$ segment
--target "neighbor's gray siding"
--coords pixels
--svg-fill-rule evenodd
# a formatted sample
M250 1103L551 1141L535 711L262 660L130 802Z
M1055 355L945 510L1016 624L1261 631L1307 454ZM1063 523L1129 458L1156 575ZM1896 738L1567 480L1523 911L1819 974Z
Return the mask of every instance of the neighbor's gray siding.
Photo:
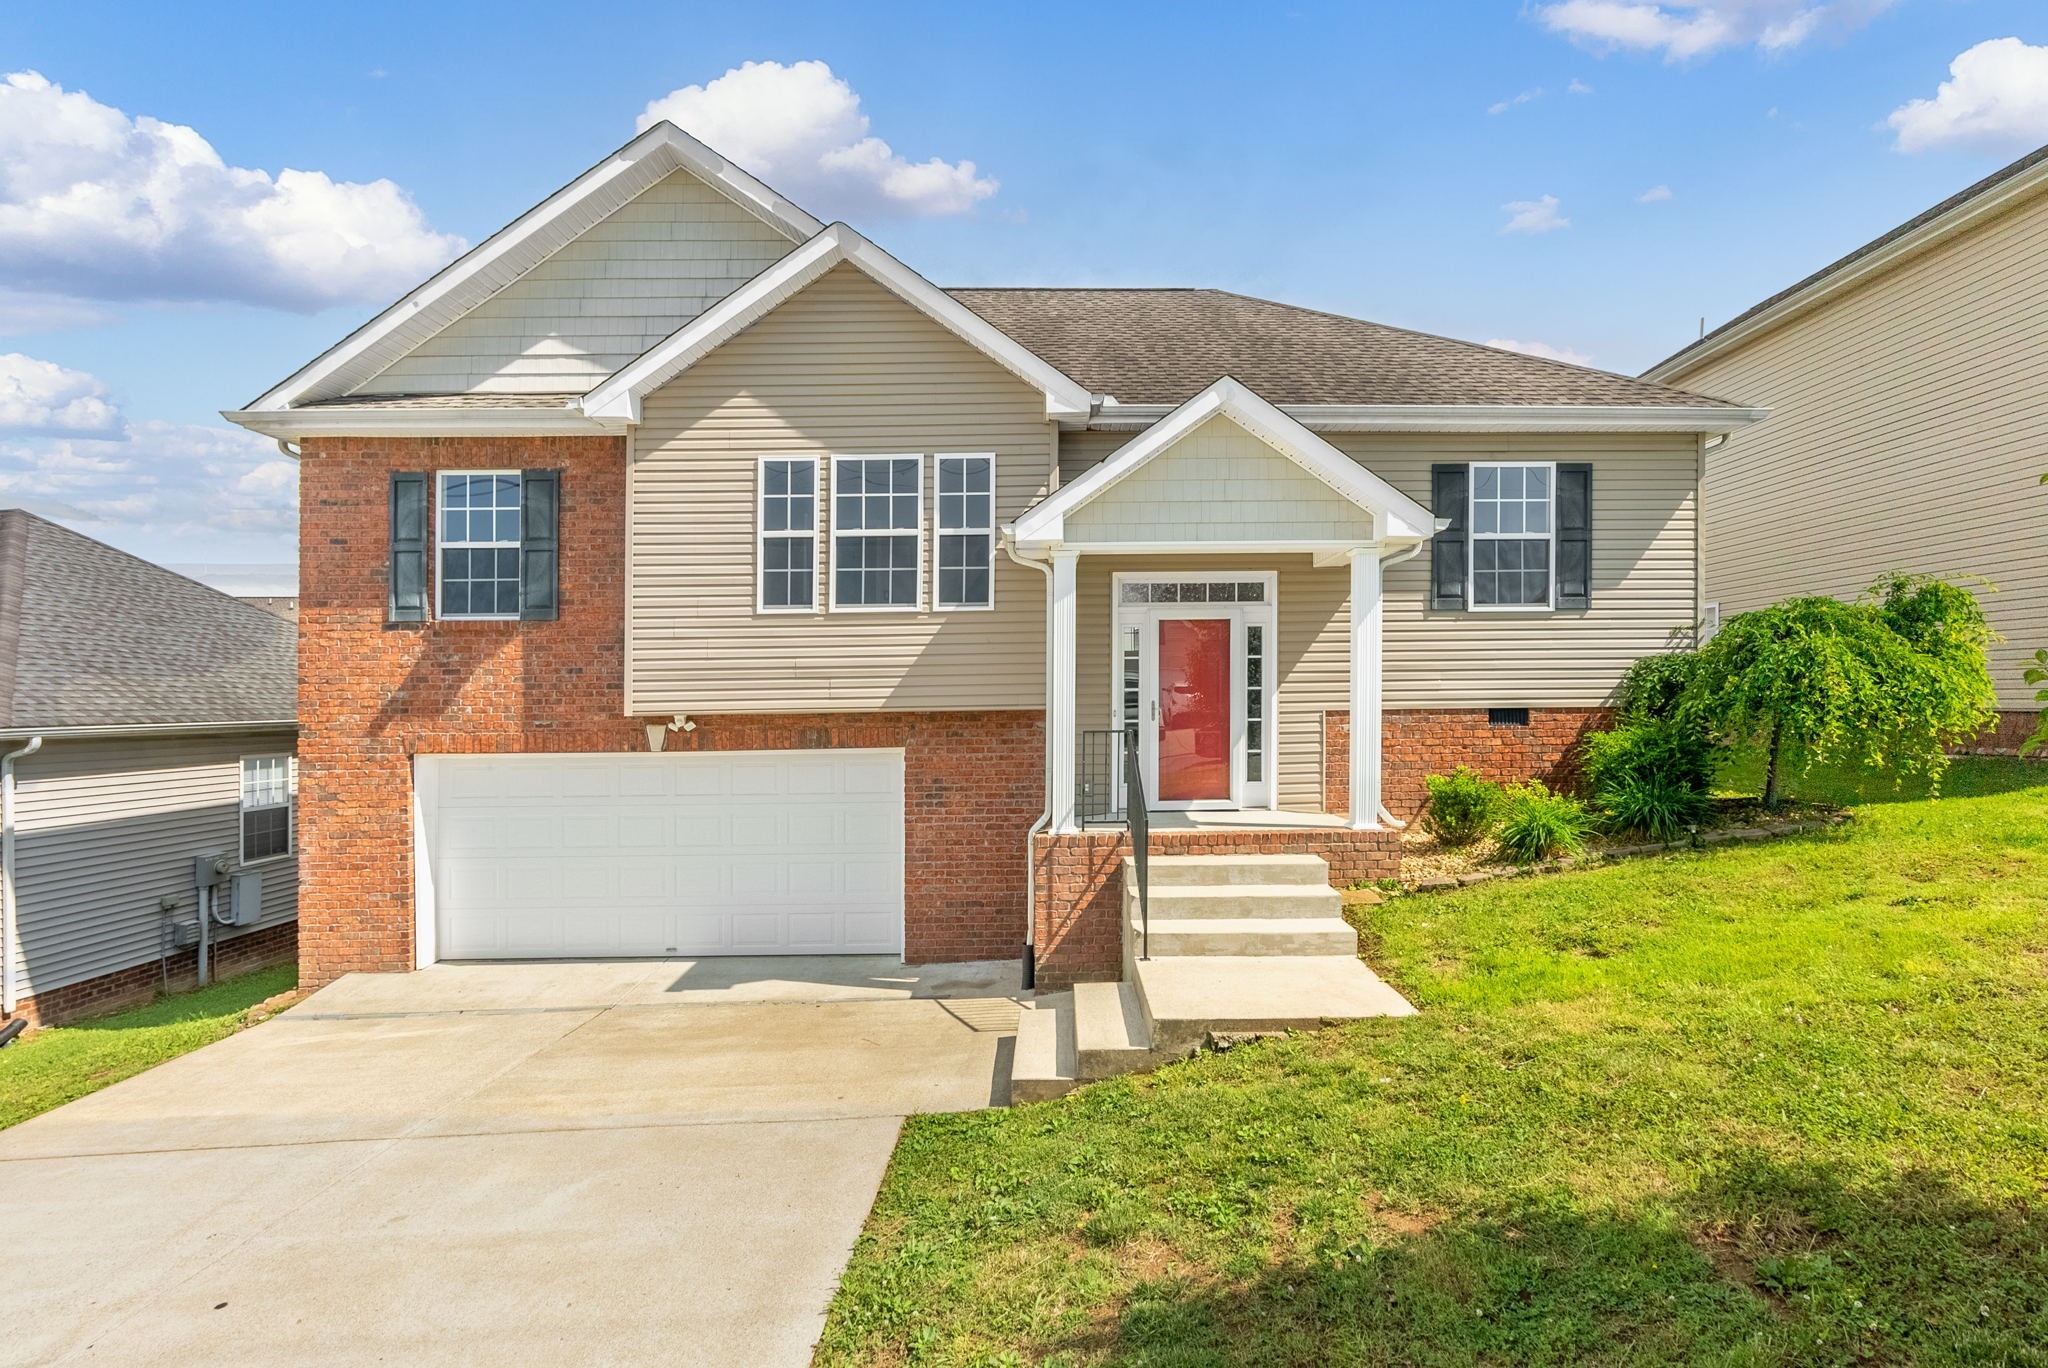
M294 751L291 730L211 736L49 740L40 752L17 762L16 884L20 935L16 958L19 989L24 996L49 991L159 958L164 919L158 900L167 895L178 899L177 920L194 916L193 856L221 852L239 867L240 757ZM297 855L263 864L265 908L257 927L216 931L224 939L297 917Z

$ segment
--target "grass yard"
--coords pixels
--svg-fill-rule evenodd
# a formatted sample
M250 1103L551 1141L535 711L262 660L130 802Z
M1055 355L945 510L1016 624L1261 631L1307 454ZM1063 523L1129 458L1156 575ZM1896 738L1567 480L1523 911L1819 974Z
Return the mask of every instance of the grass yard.
M296 967L289 965L255 972L164 999L135 1010L38 1032L0 1050L0 1128L8 1127L241 1030L253 1006L296 985Z
M1255 1044L1017 1111L912 1118L832 1310L818 1360L825 1364L2048 1364L2048 766L1976 759L1957 764L1938 802L1838 774L1808 781L1805 796L1857 803L1858 820L1837 831L1477 887L1364 909L1368 960L1419 1004L1424 1015Z

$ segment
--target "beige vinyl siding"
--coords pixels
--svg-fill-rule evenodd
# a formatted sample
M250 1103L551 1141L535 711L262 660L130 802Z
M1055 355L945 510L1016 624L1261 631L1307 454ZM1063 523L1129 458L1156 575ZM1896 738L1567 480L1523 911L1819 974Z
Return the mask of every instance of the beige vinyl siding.
M1999 590L1983 599L1993 623L2008 639L1991 653L2002 705L2026 710L2037 706L2020 676L2024 663L2048 638L2048 490L2037 483L2048 459L2048 198L2043 196L1902 264L1740 347L1673 377L1670 383L1771 409L1767 422L1737 433L1708 456L1706 494L1707 590L1726 616L1796 594L1855 595L1888 570L1985 575Z
M1118 651L1114 629L1112 576L1119 572L1169 577L1177 571L1277 571L1277 649L1274 655L1276 796L1282 809L1310 812L1321 811L1321 713L1348 708L1349 679L1349 567L1316 568L1304 554L1287 556L1205 555L1145 556L1083 555L1077 570L1077 728L1082 731L1114 727L1117 704L1114 694Z
M632 360L786 254L794 245L773 228L685 170L663 178L488 300L355 389L362 393L533 392L586 390Z
M1330 487L1227 418L1219 416L1207 421L1063 519L1066 540L1073 544L1246 542L1251 541L1340 541L1372 538L1372 515L1334 494Z
M764 614L755 612L757 472L761 456L808 455L821 459L818 604L829 603L830 521L824 498L831 455L991 452L996 456L998 522L1010 520L1047 491L1055 450L1042 395L850 266L838 267L645 400L629 483L628 710L633 713L1028 708L1043 706L1045 577L997 555L993 610ZM926 459L924 601L930 603L932 476Z
M194 918L193 857L221 852L239 869L241 757L294 751L293 732L273 731L226 735L47 740L40 752L17 762L16 883L20 939L16 960L23 995L44 992L158 959L165 918L158 901L166 895L177 900L176 919ZM255 928L215 928L222 939L291 920L296 916L297 862L296 855L253 866L263 871L263 916Z

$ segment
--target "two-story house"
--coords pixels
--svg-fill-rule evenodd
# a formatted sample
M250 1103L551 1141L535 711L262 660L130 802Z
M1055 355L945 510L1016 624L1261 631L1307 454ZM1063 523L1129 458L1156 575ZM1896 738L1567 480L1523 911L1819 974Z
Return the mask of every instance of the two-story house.
M302 460L300 939L306 981L455 959L869 952L920 962L1014 957L1029 946L1046 983L1116 976L1123 832L1088 825L1125 801L1117 756L1133 728L1155 852L1313 853L1339 884L1391 874L1425 774L1469 762L1505 778L1553 774L1627 667L1699 620L1702 445L1762 413L1656 384L1221 291L1197 289L940 289L845 224L824 224L669 124L636 138L230 418L283 441Z

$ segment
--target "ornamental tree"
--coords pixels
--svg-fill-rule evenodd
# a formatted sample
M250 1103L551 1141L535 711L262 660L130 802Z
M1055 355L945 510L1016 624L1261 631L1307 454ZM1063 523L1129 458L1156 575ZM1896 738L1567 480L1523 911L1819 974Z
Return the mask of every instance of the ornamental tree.
M1934 577L1893 574L1879 581L1855 603L1822 596L1794 598L1731 618L1698 653L1679 710L1727 742L1761 744L1767 756L1764 803L1776 806L1784 770L1845 759L1898 776L1923 775L1937 788L1952 745L1978 735L1993 720L1995 698L1985 648L1995 637L1971 591Z

